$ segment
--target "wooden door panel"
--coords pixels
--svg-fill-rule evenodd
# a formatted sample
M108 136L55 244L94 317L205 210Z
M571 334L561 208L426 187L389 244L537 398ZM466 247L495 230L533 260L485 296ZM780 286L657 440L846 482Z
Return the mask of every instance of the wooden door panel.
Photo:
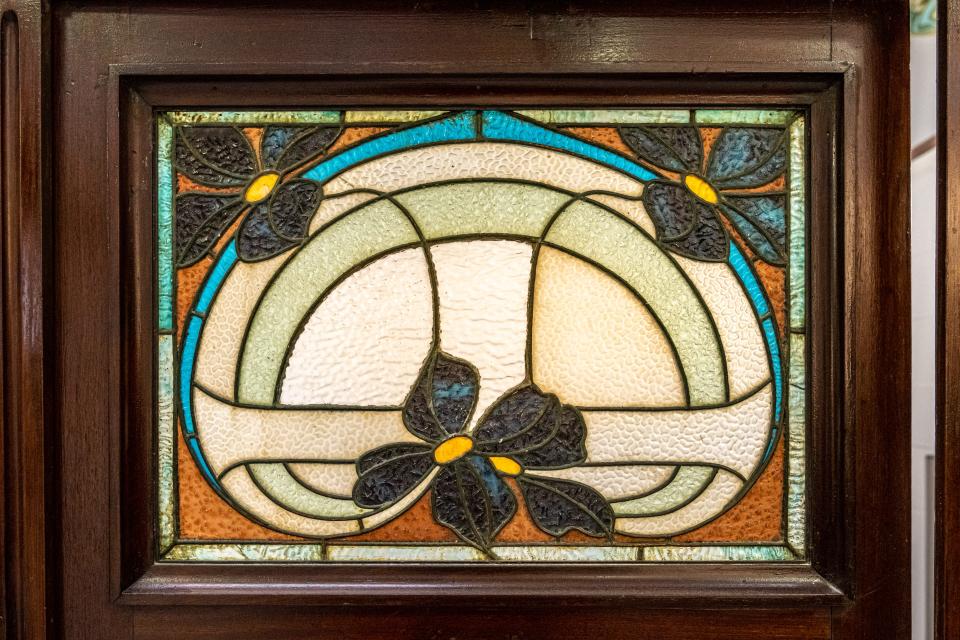
M43 150L21 146L50 176L49 202L28 201L4 213L9 245L45 256L33 272L28 261L5 267L5 282L42 282L43 296L30 306L18 288L4 288L13 318L45 326L43 368L26 367L19 351L31 345L23 325L6 324L13 338L5 352L5 379L47 380L48 404L5 420L19 434L42 422L45 458L29 449L7 482L21 492L31 486L29 470L47 465L40 512L17 500L6 505L13 522L40 521L15 548L32 540L46 552L24 556L46 579L49 617L16 571L7 573L21 637L313 637L322 633L406 637L553 637L601 630L605 636L844 638L906 637L908 625L906 509L908 498L908 293L906 137L896 125L906 113L905 7L898 3L812 3L799 10L783 4L698 3L669 10L623 4L450 10L397 3L314 7L284 4L265 9L244 4L164 5L106 3L15 6L18 27L36 35L44 102L34 110L8 111L12 130L31 114L42 119ZM157 116L171 111L411 109L453 110L761 108L802 113L806 124L808 233L806 389L806 547L797 561L516 565L199 563L163 562L157 501L156 306ZM38 215L46 242L9 222L24 211ZM5 408L42 396L6 383Z

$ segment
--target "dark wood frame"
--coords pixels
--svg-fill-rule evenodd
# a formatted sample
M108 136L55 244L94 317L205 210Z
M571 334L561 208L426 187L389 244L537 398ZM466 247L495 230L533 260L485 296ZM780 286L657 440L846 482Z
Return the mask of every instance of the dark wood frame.
M937 295L937 413L936 452L936 517L934 614L935 638L945 640L960 636L960 177L960 68L960 3L956 0L940 0L938 7L938 119L937 142L938 202Z
M716 638L905 638L909 629L909 392L908 139L900 124L907 114L906 3L859 0L813 2L799 10L788 2L690 2L671 16L662 8L610 1L599 7L428 10L374 1L307 9L278 4L267 12L240 3L79 5L7 0L18 28L28 27L31 76L16 75L18 95L36 96L27 110L3 88L3 194L15 183L28 198L3 207L5 503L7 613L16 637L261 637L370 636L370 625L388 624L393 637L510 635L552 637L574 633L682 638L709 628ZM155 565L152 553L152 358L152 216L135 215L152 209L152 109L171 106L624 104L629 103L736 104L746 98L809 108L812 158L811 306L822 311L811 323L811 565L719 565L619 567L235 567ZM9 162L19 152L26 170Z

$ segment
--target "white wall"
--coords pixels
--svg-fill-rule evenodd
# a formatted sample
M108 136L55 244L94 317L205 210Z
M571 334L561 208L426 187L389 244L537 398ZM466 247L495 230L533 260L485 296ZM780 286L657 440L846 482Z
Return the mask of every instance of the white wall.
M912 536L912 558L913 640L932 640L929 630L930 574L930 532L932 497L929 493L928 458L934 454L935 396L935 266L936 244L935 151L930 151L914 160L911 173L912 228L911 232L912 300ZM911 138L914 147L935 134L935 79L936 38L932 35L912 36L911 45Z

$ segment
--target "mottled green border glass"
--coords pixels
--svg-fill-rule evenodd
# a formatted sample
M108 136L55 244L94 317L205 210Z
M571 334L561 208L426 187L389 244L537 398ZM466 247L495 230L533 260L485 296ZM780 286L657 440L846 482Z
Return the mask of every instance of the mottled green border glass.
M806 387L805 347L806 251L806 135L804 118L791 110L702 109L605 109L583 110L519 110L520 115L552 125L685 124L710 124L789 125L788 214L788 245L790 254L787 281L789 338L785 341L789 359L787 399L789 408L786 429L786 544L619 544L604 546L557 545L497 545L493 548L502 562L658 563L799 561L806 557L805 421ZM396 125L441 115L443 111L328 110L324 111L173 111L160 115L157 124L157 362L158 548L162 562L283 563L322 562L350 563L379 562L482 562L487 560L472 546L443 544L426 545L347 542L300 543L208 542L182 540L178 538L176 473L177 449L175 389L173 222L174 171L173 166L173 125L182 124L313 124Z

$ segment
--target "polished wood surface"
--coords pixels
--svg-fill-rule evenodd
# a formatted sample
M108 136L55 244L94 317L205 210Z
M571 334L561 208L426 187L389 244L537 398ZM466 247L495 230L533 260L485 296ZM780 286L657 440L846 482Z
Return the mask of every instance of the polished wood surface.
M937 356L936 517L934 621L936 640L945 640L960 637L960 3L956 0L941 0L938 10L938 97L937 166L938 176L937 319Z

